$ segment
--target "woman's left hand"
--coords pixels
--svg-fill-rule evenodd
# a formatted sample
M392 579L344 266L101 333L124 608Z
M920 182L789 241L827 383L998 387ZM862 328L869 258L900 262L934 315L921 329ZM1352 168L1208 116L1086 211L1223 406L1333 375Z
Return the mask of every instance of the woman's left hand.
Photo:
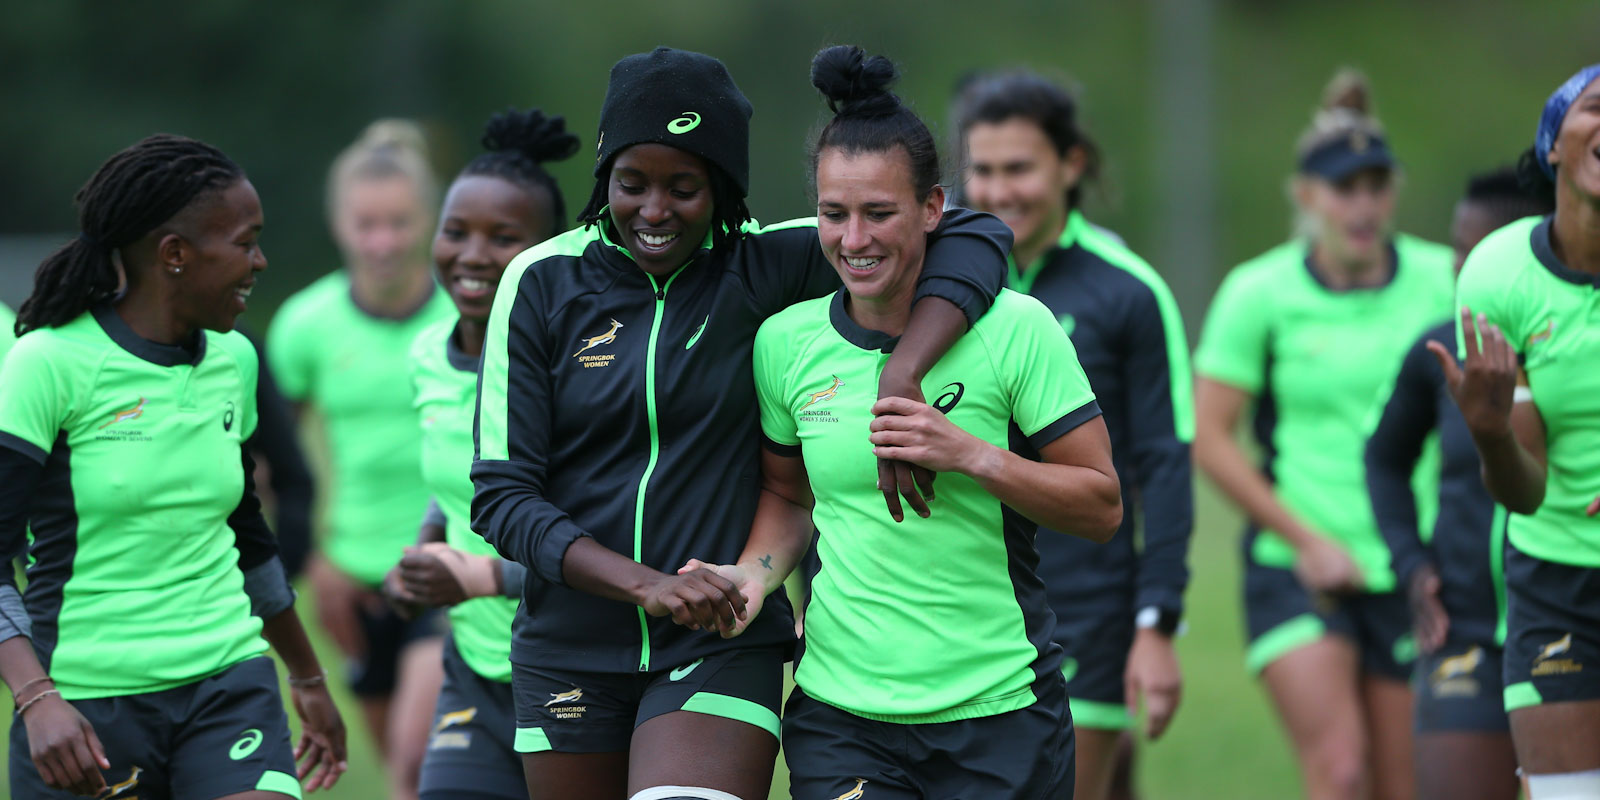
M345 725L325 683L317 686L290 689L294 707L302 723L302 734L294 754L299 765L298 775L306 792L333 787L343 773L348 769Z
M944 414L926 404L898 397L889 397L877 401L873 407L870 439L877 457L905 461L936 472L953 472L969 474L992 447L948 420Z

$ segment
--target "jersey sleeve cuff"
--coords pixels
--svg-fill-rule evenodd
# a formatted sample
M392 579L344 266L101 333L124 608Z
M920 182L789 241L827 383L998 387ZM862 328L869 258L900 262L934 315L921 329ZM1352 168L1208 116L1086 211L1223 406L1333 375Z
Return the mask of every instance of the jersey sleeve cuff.
M521 599L528 574L527 568L516 562L505 559L501 559L499 566L501 579L502 596L512 599Z
M1090 401L1072 411L1035 433L1028 436L1029 441L1036 449L1040 449L1083 424L1103 414L1096 399Z
M763 434L762 437L762 444L767 450L777 455L785 457L801 457L802 451L799 444L787 444L778 442Z
M3 583L0 587L0 642L19 636L31 637L31 620L28 615L20 594L15 586ZM9 563L5 568L10 569Z
M0 446L18 453L34 461L42 466L46 463L49 453L45 450L22 438L0 430Z

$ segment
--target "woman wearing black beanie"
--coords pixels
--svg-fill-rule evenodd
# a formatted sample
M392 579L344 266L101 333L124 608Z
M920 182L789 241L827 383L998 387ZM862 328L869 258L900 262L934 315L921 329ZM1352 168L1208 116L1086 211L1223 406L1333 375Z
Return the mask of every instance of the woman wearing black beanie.
M795 302L830 293L840 281L819 247L812 218L761 229L747 212L749 104L719 61L700 54L663 48L623 59L613 69L601 117L593 196L579 218L587 224L525 252L509 265L495 297L481 366L473 527L506 557L531 569L514 625L511 657L518 732L531 797L761 798L770 790L784 662L794 643L792 613L781 596L736 639L724 638L745 614L745 599L733 584L707 570L676 571L690 560L730 564L740 554L760 497L758 412L751 369L752 338L763 320ZM992 302L1001 282L1011 233L994 218L957 210L934 233L914 315L898 347L885 347L878 386L835 386L832 391L869 405L880 394L921 400L920 377ZM920 514L928 513L917 488L906 478L897 488ZM897 486L879 479L891 499Z

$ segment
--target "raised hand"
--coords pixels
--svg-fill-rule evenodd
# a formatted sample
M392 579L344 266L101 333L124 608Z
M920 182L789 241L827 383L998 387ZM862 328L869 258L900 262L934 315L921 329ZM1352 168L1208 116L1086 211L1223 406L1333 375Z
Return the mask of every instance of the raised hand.
M1511 432L1511 416L1519 367L1516 354L1500 329L1480 313L1475 318L1469 308L1461 309L1461 324L1466 353L1465 365L1458 366L1453 352L1441 343L1431 340L1427 346L1439 362L1450 392L1474 436L1481 438L1509 436Z

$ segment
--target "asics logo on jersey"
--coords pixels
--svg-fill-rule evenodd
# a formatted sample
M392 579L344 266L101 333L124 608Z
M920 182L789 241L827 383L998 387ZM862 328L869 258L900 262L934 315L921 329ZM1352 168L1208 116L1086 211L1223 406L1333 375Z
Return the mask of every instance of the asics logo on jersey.
M964 395L964 385L959 382L954 382L945 386L945 393L939 396L931 405L942 413L949 414Z
M1551 339L1554 331L1554 320L1548 320L1545 329L1535 333L1530 336L1527 343L1529 347L1534 345Z
M579 688L574 687L571 691L556 693L552 693L552 699L545 704L545 708L554 705L576 702L582 699L583 691Z
M1572 646L1572 634L1568 633L1563 638L1542 647L1538 655L1535 659L1536 662L1544 661L1569 652Z
M475 717L478 709L474 706L466 709L447 713L441 716L434 729L436 734L448 727L469 724Z
M833 799L834 800L859 800L864 797L864 787L868 780L855 777L856 785L851 789Z
M669 674L670 681L678 681L687 676L703 663L704 658L701 658L685 666L673 669Z
M146 403L146 398L140 397L136 405L129 409L121 411L115 412L112 419L101 426L100 430L117 423L135 419L141 417Z
M583 338L584 346L578 351L573 354L574 358L595 347L616 342L617 332L624 325L613 318L610 322L612 327L607 331L597 336Z
M138 777L143 769L137 766L132 766L129 778L121 782L108 786L99 797L112 798L138 786Z
M1465 654L1444 659L1439 664L1431 675L1431 680L1436 683L1440 683L1456 678L1471 675L1481 664L1484 658L1484 651L1480 646L1475 646Z
M830 400L836 396L839 389L845 384L835 374L832 378L832 385L821 391L810 394L806 403L799 410L803 410L819 402Z
M689 350L697 343L704 331L709 320L708 314L701 324L688 340L684 349Z
M686 112L681 116L674 119L667 124L667 129L671 134L679 135L687 133L695 129L701 123L701 118L699 114L694 112Z
M234 421L235 409L235 405L231 400L226 404L226 409L223 418L223 425L225 432L231 431L231 427Z
M241 738L233 744L229 751L230 759L237 761L248 757L258 749L264 738L263 732L258 729L248 729L243 734Z

